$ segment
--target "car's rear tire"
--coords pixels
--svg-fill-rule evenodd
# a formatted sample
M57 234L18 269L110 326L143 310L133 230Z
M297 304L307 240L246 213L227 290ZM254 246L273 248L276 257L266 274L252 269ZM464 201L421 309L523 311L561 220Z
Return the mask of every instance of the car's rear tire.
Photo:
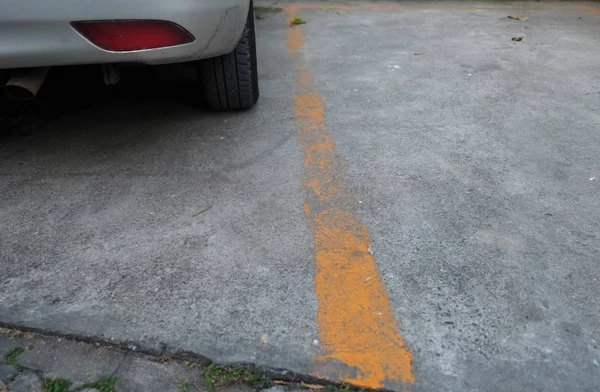
M214 58L203 60L199 63L199 77L204 87L206 104L213 110L242 110L251 108L257 101L259 97L256 50L255 28L253 6L251 1L246 24L241 38L233 52Z

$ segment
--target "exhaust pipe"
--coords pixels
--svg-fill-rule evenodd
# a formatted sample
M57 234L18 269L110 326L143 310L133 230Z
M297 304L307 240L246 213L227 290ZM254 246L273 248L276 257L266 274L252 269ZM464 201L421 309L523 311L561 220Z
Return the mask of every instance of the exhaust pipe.
M44 67L42 68L36 68L22 69L12 72L11 71L11 76L4 88L4 93L7 98L15 100L32 100L37 94L45 80L49 67Z

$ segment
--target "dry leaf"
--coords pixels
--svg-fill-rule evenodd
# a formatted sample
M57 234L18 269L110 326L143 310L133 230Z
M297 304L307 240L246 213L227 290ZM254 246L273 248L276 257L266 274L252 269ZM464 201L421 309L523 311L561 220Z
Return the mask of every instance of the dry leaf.
M322 385L314 384L310 384L302 382L301 381L301 386L311 389L323 389L326 388Z
M521 21L525 21L528 20L528 17L523 17L525 18L520 18Z
M509 15L508 18L515 20L519 20L519 17L517 16L513 16Z
M336 11L337 15L342 15L342 13L341 12L337 12Z
M522 41L523 37L513 37L512 40L513 41L519 42Z

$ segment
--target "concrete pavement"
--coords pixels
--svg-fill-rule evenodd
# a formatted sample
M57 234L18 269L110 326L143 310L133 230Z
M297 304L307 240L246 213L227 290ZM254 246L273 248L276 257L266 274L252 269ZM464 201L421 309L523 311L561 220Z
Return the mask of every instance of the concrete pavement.
M201 390L227 392L297 392L306 391L311 384L293 381L293 375L285 375L259 372L255 369L241 366L230 368L226 368L184 360L178 360L164 356L155 357L98 343L93 344L55 337L0 328L0 391L20 392L49 391L66 392L65 385L69 391L92 392L135 392L139 391L166 392L195 392ZM330 387L332 392L338 390Z
M252 363L369 387L419 391L565 391L594 391L600 389L599 238L600 125L598 81L600 8L592 3L383 3L281 2L282 12L264 12L258 22L261 101L253 111L231 114L211 113L189 106L168 80L151 86L139 79L105 95L103 102L79 85L61 87L84 93L74 105L48 102L32 130L3 138L0 154L0 322L127 345L151 352L204 357L223 363ZM306 19L305 25L289 28L290 17ZM508 19L507 14L529 18L525 21Z

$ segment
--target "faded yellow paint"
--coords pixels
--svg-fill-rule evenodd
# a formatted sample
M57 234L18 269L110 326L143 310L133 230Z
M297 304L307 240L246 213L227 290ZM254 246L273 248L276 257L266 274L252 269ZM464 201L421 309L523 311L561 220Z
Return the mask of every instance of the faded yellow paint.
M304 207L305 215L308 217L310 217L310 205L309 207L308 203L305 203Z
M343 179L343 165L335 152L335 144L326 127L324 105L311 73L303 70L296 52L304 47L303 31L299 26L291 27L287 40L289 53L295 61L295 79L297 92L294 96L294 110L298 126L297 139L305 155L305 179L302 185L310 191L312 204L305 204L305 212L312 222L316 257L315 289L318 300L317 320L322 352L313 358L317 369L329 369L326 374L315 372L316 376L341 380L365 388L382 388L393 383L408 385L415 381L412 369L412 355L400 335L390 302L373 257L368 251L370 240L367 228L355 219L353 212L343 207L351 192ZM287 7L286 11L290 20L296 16L298 7ZM330 369L337 369L338 374L332 375Z
M296 75L296 87L301 88L310 88L314 83L312 74L308 72L304 72L300 70L299 69Z

